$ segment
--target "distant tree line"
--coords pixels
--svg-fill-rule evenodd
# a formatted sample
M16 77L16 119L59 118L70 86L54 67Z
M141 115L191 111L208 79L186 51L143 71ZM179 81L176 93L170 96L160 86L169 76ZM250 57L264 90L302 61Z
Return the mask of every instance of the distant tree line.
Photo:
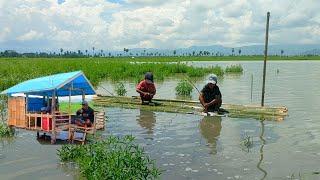
M87 50L81 51L83 50L71 51L65 50L61 47L58 52L39 52L23 53L19 53L13 50L6 50L0 53L0 57L23 57L36 58L40 57L45 58L55 58L59 57L68 58L74 58L97 57L107 57L111 58L116 57L152 57L175 56L189 57L202 56L215 56L219 57L226 56L243 56L241 49L236 50L235 48L231 48L230 54L225 54L218 51L216 52L212 52L204 50L195 51L189 52L180 52L179 54L177 50L173 50L172 53L168 52L167 53L161 52L147 52L147 49L140 52L131 52L128 48L124 48L122 52L106 52L103 50L97 50L93 46L91 50ZM284 50L280 50L278 56L285 56ZM304 56L314 56L318 54L305 54ZM262 54L256 54L259 55L264 55Z

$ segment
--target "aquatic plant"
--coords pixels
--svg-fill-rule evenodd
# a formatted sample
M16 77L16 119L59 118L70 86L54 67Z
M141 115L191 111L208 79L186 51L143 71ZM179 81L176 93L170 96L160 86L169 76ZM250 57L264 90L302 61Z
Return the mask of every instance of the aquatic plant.
M13 128L11 128L5 123L1 121L0 124L0 137L10 137L14 136L14 132L15 133Z
M176 90L176 94L182 96L190 96L193 89L193 86L186 80L181 80L178 84L175 89Z
M8 88L16 84L26 80L52 74L81 70L83 71L93 85L96 86L102 81L108 79L114 81L129 80L136 81L137 79L141 79L146 72L153 72L156 81L164 80L164 78L178 74L184 74L190 77L202 77L208 74L213 73L221 77L224 73L222 68L218 66L208 67L197 67L189 66L184 63L170 63L160 62L162 63L149 62L153 59L145 59L146 63L136 63L138 62L131 63L132 59L118 59L86 58L18 58L0 58L0 91Z
M68 162L75 162L79 166L81 174L88 179L157 179L160 175L160 170L155 166L154 161L150 159L148 155L146 155L143 149L134 143L134 137L130 136L126 136L122 138L110 136L106 140L98 141L88 144L82 146L78 145L63 145L58 151L58 155L61 161Z
M241 65L239 64L237 65L235 65L227 66L225 70L226 73L242 73L243 71L243 69Z
M124 85L121 81L120 83L117 83L115 87L116 94L119 96L125 96L127 92L127 90L126 90Z
M6 122L7 118L7 96L1 95L0 96L0 121Z
M245 133L241 138L241 143L240 143L243 147L247 148L248 152L250 148L253 147L253 137L252 137Z

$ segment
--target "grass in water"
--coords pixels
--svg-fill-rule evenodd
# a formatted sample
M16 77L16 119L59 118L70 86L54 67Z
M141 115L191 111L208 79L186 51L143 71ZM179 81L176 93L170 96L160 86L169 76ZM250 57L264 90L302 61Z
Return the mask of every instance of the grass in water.
M127 90L126 90L124 85L121 81L120 83L117 83L115 87L116 94L119 96L125 96L127 92Z
M0 122L0 137L10 137L14 136L15 131L14 130L13 128L8 127L8 125L6 123L2 122Z
M178 84L175 89L176 90L176 94L180 96L190 96L192 92L193 88L193 86L186 80L181 80Z
M237 65L235 65L227 66L225 70L226 73L243 73L243 69L241 65L239 64Z
M86 178L90 180L91 179L154 179L159 178L161 173L159 169L155 166L154 161L149 158L146 154L143 149L134 143L134 137L130 136L126 136L122 138L111 136L110 135L107 139L80 146L81 145L63 145L58 151L58 155L61 161L66 162L75 162L79 166L81 174Z
M240 143L243 147L247 149L248 153L249 151L249 149L253 147L253 137L252 137L245 133L241 138L241 143Z
M143 79L145 72L153 72L155 80L164 80L164 78L178 74L184 74L190 77L202 77L208 74L213 73L222 76L224 72L222 68L218 66L206 67L195 67L189 66L184 63L158 63L150 62L144 63L132 62L125 60L117 59L117 60L97 58L41 58L37 59L27 58L29 59L21 58L0 58L0 91L8 88L23 81L47 75L66 72L81 70L83 71L93 85L96 86L102 81L108 79L114 81L128 80L137 81Z

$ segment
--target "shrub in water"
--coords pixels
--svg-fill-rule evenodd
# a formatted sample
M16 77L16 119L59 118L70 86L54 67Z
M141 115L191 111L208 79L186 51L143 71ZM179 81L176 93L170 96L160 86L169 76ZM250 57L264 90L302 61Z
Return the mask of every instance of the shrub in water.
M226 73L242 73L243 71L243 69L241 65L239 64L237 65L235 65L227 66L225 70Z
M3 122L0 122L0 137L10 137L14 136L14 129L11 128L7 126L8 125Z
M186 80L183 80L179 82L175 89L176 90L176 94L178 95L185 96L190 96L193 89L192 85Z
M127 92L127 90L125 88L124 84L120 82L120 83L117 84L115 90L118 96L125 96Z
M102 141L97 141L91 144L81 145L83 146L75 145L63 145L60 150L57 151L61 161L71 161L76 163L79 167L82 175L88 179L155 179L159 177L160 173L159 169L156 168L153 160L150 160L149 156L147 156L142 148L134 144L134 138L131 136L126 136L122 138L111 136L106 139Z

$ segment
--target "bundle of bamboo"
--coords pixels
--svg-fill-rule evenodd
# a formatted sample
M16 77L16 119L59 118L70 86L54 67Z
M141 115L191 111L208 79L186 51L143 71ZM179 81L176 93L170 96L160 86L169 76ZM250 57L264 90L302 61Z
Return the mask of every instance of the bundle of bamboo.
M131 97L109 96L102 96L100 95L94 98L94 102L96 106L117 107L135 109L137 108L145 110L162 112L183 113L192 114L196 114L200 115L203 109L200 103L197 101L176 100L172 99L153 99L154 103L147 105L141 105L140 98L135 96ZM275 120L279 121L283 120L288 113L288 109L285 107L269 107L265 106L263 107L251 105L243 105L227 104L223 104L222 107L230 112L226 115L230 117L241 118L252 118L262 120Z

